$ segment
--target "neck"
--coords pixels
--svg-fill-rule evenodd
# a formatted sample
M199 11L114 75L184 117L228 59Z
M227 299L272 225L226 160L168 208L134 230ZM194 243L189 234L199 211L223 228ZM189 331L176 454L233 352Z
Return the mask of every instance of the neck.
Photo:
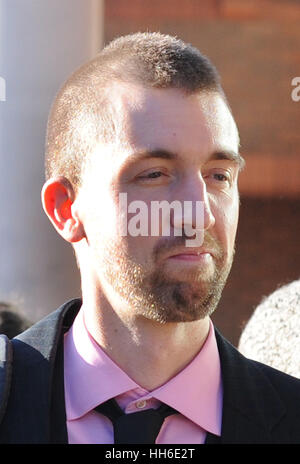
M209 331L209 318L191 322L169 323L162 324L148 319L142 316L137 316L127 307L125 312L123 307L118 309L117 304L110 304L103 295L92 298L86 298L83 292L83 308L85 323L88 330L95 340L114 362L120 366L138 385L150 391L165 383L187 366L200 350L204 343Z

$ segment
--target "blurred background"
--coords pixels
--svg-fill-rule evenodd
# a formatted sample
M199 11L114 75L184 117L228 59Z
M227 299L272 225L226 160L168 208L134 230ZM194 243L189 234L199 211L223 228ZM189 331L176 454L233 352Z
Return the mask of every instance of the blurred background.
M225 90L240 131L241 152L248 164L240 179L241 207L235 262L220 304L213 318L217 326L233 344L237 345L242 329L261 300L280 286L300 277L300 102L292 99L292 79L300 74L300 0L0 0L0 76L5 82L5 97L0 99L0 299L15 303L31 321L36 321L69 299L80 295L80 280L72 250L56 233L41 209L40 192L44 179L44 161L43 157L46 122L52 100L61 84L76 67L93 56L108 42L118 36L139 31L157 31L174 35L192 44L209 56L220 72Z

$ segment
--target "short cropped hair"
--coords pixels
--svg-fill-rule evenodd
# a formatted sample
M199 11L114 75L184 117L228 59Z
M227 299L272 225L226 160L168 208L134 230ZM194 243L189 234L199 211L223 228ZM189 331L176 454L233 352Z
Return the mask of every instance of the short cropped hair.
M45 163L46 179L53 177L62 176L67 177L75 190L81 185L84 165L89 155L95 147L98 141L110 142L115 135L113 116L110 110L112 103L109 96L109 88L113 82L118 82L139 84L145 87L162 89L171 88L180 89L188 94L199 92L217 92L225 98L220 82L219 74L214 66L207 57L201 54L199 50L177 38L159 33L137 33L115 39L109 44L93 59L74 72L61 88L52 106L49 117L47 130Z

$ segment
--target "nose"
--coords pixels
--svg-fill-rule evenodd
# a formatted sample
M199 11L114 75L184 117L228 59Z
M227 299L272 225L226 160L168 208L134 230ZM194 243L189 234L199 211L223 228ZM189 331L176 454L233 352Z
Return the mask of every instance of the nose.
M209 196L207 192L206 184L201 174L194 175L186 180L185 184L180 187L180 193L178 190L177 194L180 198L175 199L180 201L182 205L182 214L178 214L178 211L174 210L173 216L171 219L171 225L175 230L177 229L184 230L205 231L211 229L215 223L215 218L212 212L210 202Z

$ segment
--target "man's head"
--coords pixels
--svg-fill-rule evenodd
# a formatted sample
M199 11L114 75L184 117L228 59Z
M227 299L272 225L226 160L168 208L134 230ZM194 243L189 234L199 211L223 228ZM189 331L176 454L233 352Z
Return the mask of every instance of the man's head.
M218 74L211 62L195 48L176 38L156 33L138 33L116 39L106 47L92 60L85 64L72 74L60 90L53 105L49 118L46 145L46 178L64 176L71 181L73 188L80 186L82 179L82 174L87 158L93 151L98 142L112 142L118 134L115 119L117 109L112 98L112 87L120 83L135 84L149 88L163 89L172 88L180 89L187 94L198 92L214 91L223 94Z
M48 180L43 189L44 208L59 233L74 246L79 264L84 288L103 293L112 307L162 322L189 321L205 317L215 309L232 263L239 205L237 186L237 177L242 161L238 154L239 139L237 129L223 93L216 70L199 51L176 39L158 34L137 34L115 40L100 55L74 73L59 93L51 111L47 133L46 172ZM151 214L151 205L156 201L202 202L204 241L202 246L186 249L184 235L176 236L175 230L183 229L183 217L170 216L170 237L148 235L144 236L120 236L120 224L124 219L129 220L131 211L124 211L120 204L120 193L126 194L128 206L137 200L144 202L147 214ZM195 219L193 215L190 219L191 226L195 227Z

